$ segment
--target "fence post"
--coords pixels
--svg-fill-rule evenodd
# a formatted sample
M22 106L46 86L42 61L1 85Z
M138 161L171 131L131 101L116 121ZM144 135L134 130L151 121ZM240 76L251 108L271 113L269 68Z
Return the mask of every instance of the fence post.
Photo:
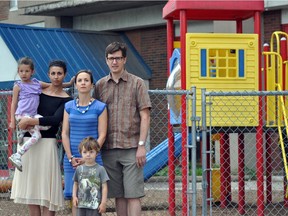
M202 215L207 215L207 184L208 186L207 179L207 151L206 153L207 145L207 135L206 116L206 98L205 94L206 90L204 87L202 90L201 88L201 96L202 120Z
M12 155L13 151L13 131L10 129L8 129L8 147L7 152L9 158ZM9 127L9 124L8 126L11 116L11 109L10 109L12 101L12 97L10 94L7 98L7 127ZM8 169L9 171L12 167L11 162L8 161Z
M197 161L196 156L197 152L196 135L196 123L197 119L196 112L196 88L194 85L192 88L192 128L190 138L191 136L191 146L192 150L191 154L192 154L191 159L191 163L192 183L192 215L197 215L197 175L196 171L197 167L196 165Z

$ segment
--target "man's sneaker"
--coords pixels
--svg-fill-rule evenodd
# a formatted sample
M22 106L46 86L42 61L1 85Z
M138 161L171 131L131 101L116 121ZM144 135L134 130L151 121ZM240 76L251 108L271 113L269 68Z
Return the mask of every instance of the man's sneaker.
M22 171L22 166L21 155L18 153L14 153L16 154L12 154L9 158L9 160L21 173Z

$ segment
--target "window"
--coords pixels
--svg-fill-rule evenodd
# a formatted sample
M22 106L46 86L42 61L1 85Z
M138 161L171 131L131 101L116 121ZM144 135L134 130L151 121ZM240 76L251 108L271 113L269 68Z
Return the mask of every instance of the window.
M18 10L18 0L10 0L10 11Z
M45 22L36 22L38 23L27 24L27 26L38 27L43 27L44 28L45 26Z
M244 64L245 60L244 55L245 55L244 50L240 49L201 49L201 77L212 78L243 78L245 77L244 68Z

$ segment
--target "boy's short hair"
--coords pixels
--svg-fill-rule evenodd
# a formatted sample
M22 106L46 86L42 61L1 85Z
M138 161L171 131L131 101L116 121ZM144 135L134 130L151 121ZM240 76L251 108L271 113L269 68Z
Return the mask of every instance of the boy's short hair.
M83 148L84 148L88 151L93 150L95 150L97 154L99 152L101 148L97 140L94 138L90 136L85 138L80 142L80 143L78 147L78 150L80 153L81 154Z

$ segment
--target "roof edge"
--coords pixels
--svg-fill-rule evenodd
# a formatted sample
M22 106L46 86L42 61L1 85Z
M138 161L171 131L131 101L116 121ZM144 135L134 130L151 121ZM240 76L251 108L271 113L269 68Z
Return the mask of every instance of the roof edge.
M51 12L55 10L70 8L79 6L92 3L98 2L102 2L105 0L75 0L71 1L62 1L50 3L40 4L42 5L31 6L25 7L24 12L25 15L34 15L39 14L45 12Z

